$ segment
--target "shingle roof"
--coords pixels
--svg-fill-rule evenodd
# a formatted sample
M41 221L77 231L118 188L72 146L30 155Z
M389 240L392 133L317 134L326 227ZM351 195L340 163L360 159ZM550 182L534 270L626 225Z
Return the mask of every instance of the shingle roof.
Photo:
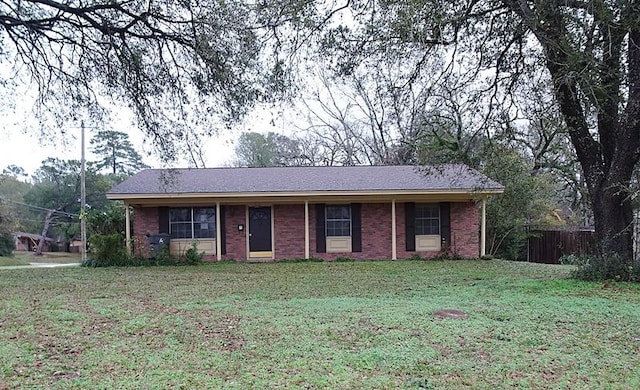
M41 235L37 234L22 232L15 232L14 235L17 238L27 238L36 240L40 240L42 237ZM49 237L45 237L45 242L52 242L55 240Z
M119 199L118 195L186 194L275 193L287 193L327 191L333 192L364 191L453 191L468 192L477 191L502 192L503 186L465 165L449 164L431 167L397 166L352 166L304 167L235 168L146 169L140 172L112 188L108 193L111 199Z

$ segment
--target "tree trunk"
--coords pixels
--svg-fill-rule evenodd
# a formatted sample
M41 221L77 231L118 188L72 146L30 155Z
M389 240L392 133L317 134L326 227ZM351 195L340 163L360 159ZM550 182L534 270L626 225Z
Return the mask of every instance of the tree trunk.
M626 280L630 276L625 274L626 270L625 264L631 265L633 258L633 211L629 189L624 187L620 184L616 185L606 182L601 186L592 191L592 199L598 250L605 259L607 264L606 277L611 278L621 277ZM618 260L614 255L620 256Z
M52 219L53 214L56 210L48 210L46 215L45 218L43 229L41 235L35 254L37 256L42 256L44 246L48 232Z
M568 2L503 0L530 28L543 48L547 68L551 75L557 102L566 122L571 140L576 152L591 199L598 249L602 258L600 264L603 268L602 277L629 279L629 269L633 262L633 216L630 189L634 168L640 157L640 27L637 22L640 10L635 3L612 3L598 2L597 12L593 13L593 28L597 28L601 35L586 44L602 49L602 53L585 53L582 46L574 45L572 39L573 28L563 13L565 7L581 7L579 2L569 6ZM596 129L590 117L590 108L597 108ZM593 103L586 97L591 96ZM625 15L618 18L617 14Z

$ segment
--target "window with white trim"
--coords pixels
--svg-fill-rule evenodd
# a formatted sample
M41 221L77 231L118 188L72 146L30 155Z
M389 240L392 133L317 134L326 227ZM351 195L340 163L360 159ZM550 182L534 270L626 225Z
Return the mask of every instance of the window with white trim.
M171 208L169 211L169 231L171 238L179 239L216 238L216 225L215 208Z
M415 235L440 235L440 205L436 203L434 204L415 204Z
M351 205L327 205L325 209L326 231L326 237L347 237L351 236Z

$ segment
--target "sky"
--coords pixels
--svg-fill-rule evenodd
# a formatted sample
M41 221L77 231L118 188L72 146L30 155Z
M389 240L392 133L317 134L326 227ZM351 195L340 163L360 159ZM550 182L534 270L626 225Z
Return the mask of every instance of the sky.
M74 159L81 160L81 130L75 123L65 129L63 134L61 129L54 131L55 135L41 140L36 126L31 120L28 111L16 109L7 116L0 127L0 172L9 165L16 165L23 168L29 175L33 174L47 157L55 157L65 160ZM278 124L271 120L273 115L268 108L259 108L243 123L238 125L236 130L222 130L220 135L204 140L204 145L207 167L230 166L234 157L235 142L243 131L274 132L286 132L283 123ZM165 166L154 154L150 145L145 145L143 132L127 123L113 125L111 129L126 132L134 147L143 157L143 161L153 168ZM87 126L85 136L85 151L87 161L97 160L96 156L91 153L89 141L94 133L99 130ZM176 163L179 168L188 166L187 160Z
M7 90L12 92L0 94L0 174L9 164L21 167L31 176L46 158L53 157L68 160L81 158L81 130L78 123L70 123L66 128L52 129L50 136L40 138L40 127L32 112L36 99L36 87L22 80L14 80ZM234 158L234 143L243 131L290 133L291 120L284 120L280 113L289 111L267 106L257 106L242 123L235 126L234 130L221 130L219 136L204 139L205 161L207 167L230 166ZM143 142L145 134L133 124L133 114L120 107L111 108L118 116L100 129L87 123L85 137L85 150L87 162L99 159L90 152L90 140L93 134L102 129L122 131L128 134L130 141L143 158L143 162L153 168L166 166L154 153L150 144ZM0 62L0 80L12 80L12 71L9 64ZM175 167L188 167L188 160L176 162ZM108 100L103 103L109 106Z
M30 132L23 134L22 130L14 128L5 130L0 137L0 171L10 165L16 165L23 168L27 173L31 174L40 166L42 161L49 157L55 157L66 160L71 159L81 160L80 128L74 128L66 131L64 135L59 133L55 136L44 141L40 140L36 132ZM222 166L233 159L233 142L236 134L227 134L220 137L206 140L207 160L207 167ZM151 148L142 143L143 135L139 129L117 129L129 134L129 138L135 148L143 157L143 162L152 167L159 167L163 164L152 152ZM85 136L85 151L87 161L99 159L90 152L89 141L95 130L87 128ZM183 166L187 165L186 161L182 161Z

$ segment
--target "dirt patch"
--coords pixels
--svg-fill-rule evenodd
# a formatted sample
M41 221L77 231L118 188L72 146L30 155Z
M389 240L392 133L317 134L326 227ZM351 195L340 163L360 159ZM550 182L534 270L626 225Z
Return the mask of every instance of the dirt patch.
M470 316L466 313L462 311L455 309L443 309L437 311L433 313L435 317L443 319L465 319L469 317Z
M217 339L221 339L223 347L226 351L232 352L237 350L243 348L246 342L243 336L238 331L240 321L239 317L227 315L223 321L215 326L208 325L201 322L197 322L200 333L206 338L211 337Z

